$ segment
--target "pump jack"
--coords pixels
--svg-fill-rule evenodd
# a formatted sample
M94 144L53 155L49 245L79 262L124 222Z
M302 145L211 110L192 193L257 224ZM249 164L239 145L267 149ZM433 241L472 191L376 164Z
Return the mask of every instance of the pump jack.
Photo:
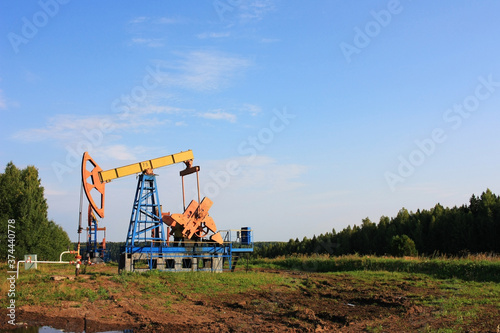
M82 164L82 189L89 203L89 220L94 219L97 227L97 219L94 213L102 219L105 214L105 185L115 179L139 173L138 181L125 247L120 264L120 269L133 270L136 261L147 259L149 263L149 269L156 268L158 262L167 265L169 253L183 251L178 247L174 252L169 243L169 228L181 228L184 240L203 243L205 247L201 247L196 251L203 257L210 253L220 256L227 253L223 238L217 230L214 220L209 216L208 212L213 203L209 198L200 198L199 174L200 167L192 165L194 157L192 151L188 150L183 152L104 171L86 151L83 155ZM154 170L166 166L183 162L187 167L179 173L182 178L182 191L184 210L182 214L163 213L159 200ZM185 201L184 177L196 173L197 178L198 201L192 200L186 208ZM81 260L80 251L80 239L79 239L77 260ZM79 235L82 231L81 222L81 205L80 208ZM251 252L249 248L238 251L240 252ZM167 233L163 224L167 225ZM229 245L229 253L233 246Z

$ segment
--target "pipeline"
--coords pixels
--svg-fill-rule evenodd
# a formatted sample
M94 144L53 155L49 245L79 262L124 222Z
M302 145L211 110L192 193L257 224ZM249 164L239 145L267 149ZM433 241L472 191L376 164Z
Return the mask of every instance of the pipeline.
M83 197L83 193L84 187L83 189L83 184L82 182L80 194L79 215L79 224L77 232L78 232L78 242L76 254L75 258L76 262L76 266L75 275L78 276L80 268L81 260L82 257L80 253L81 247L81 233L83 229L82 226L82 217ZM62 259L62 255L61 253L61 257Z
M38 263L57 264L77 264L78 266L79 262L77 261L62 261L62 258L63 254L69 253L72 254L78 253L78 251L63 251L60 255L60 260L58 261L27 261L23 260L17 261L16 270L16 280L19 276L19 264L22 263L26 264L27 263Z
M60 254L60 258L59 262L62 262L62 258L63 254L68 254L66 253L73 254L77 254L78 252L79 251L72 250L70 251L64 251Z

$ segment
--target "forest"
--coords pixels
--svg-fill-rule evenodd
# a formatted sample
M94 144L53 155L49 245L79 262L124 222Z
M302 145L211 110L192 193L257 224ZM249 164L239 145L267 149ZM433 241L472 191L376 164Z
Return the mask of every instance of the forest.
M0 173L0 245L0 260L11 259L24 259L24 254L37 254L37 260L58 260L61 252L72 246L67 233L53 221L48 219L48 205L44 195L44 189L38 176L38 170L33 166L28 166L23 169L19 169L10 161L6 167L4 173Z
M287 242L255 242L255 257L273 258L279 256L295 254L309 255L314 254L345 255L349 254L406 256L443 254L457 256L479 253L500 253L500 198L488 189L479 196L472 195L468 203L459 207L447 208L438 203L432 209L413 212L403 208L393 217L381 216L378 223L371 221L368 217L362 220L360 225L348 226L338 233L334 230L311 238L291 239ZM6 165L4 173L0 173L0 243L10 245L0 247L0 258L4 259L13 254L17 259L23 258L24 254L37 253L39 260L52 260L58 258L59 253L73 247L66 232L53 221L48 219L47 211L48 207L37 169L32 165L20 170L11 162ZM123 243L108 243L107 247L111 260L117 260Z
M338 233L334 230L311 238L291 239L287 242L277 242L262 244L256 249L256 256L272 258L283 255L298 254L310 255L315 253L319 254L342 255L350 254L407 256L412 255L432 255L441 254L458 256L477 253L500 253L500 243L498 239L500 235L500 198L488 189L479 196L472 195L468 204L458 207L446 208L439 204L428 210L419 210L412 212L402 208L393 219L383 215L377 224L367 218L363 219L360 225L349 226Z

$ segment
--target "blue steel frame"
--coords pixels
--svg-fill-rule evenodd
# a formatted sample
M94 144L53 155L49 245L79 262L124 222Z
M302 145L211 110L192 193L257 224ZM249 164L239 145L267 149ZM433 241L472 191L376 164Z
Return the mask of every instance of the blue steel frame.
M232 259L233 253L246 253L253 252L253 241L243 243L238 241L238 236L236 242L231 241L231 230L221 231L221 233L225 233L223 246L215 243L209 244L202 242L196 246L186 247L177 247L167 244L163 223L161 217L160 203L156 183L155 175L149 175L141 174L139 177L124 252L127 253L143 253L149 255L148 265L150 269L154 269L154 260L165 255L177 255L189 258L213 256L219 256L228 261L230 271L232 268ZM244 229L248 229L247 240L254 240L249 227Z
M87 230L88 235L87 238L87 243L86 252L95 254L99 257L105 262L109 261L109 252L102 248L99 248L99 244L97 240L98 236L98 223L96 219L92 218L91 223Z
M163 223L161 217L161 212L155 176L142 174L139 177L129 226L125 249L126 253L134 253L141 252L152 253L157 252L152 249L162 249L166 244L166 240Z

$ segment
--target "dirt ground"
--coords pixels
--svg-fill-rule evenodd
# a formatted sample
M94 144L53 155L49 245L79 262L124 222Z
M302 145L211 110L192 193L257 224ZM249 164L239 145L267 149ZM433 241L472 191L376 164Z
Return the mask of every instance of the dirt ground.
M97 332L121 330L132 330L136 332L405 332L432 331L449 327L448 323L457 319L435 314L440 309L430 306L422 306L417 300L438 298L443 296L441 289L427 286L402 279L391 281L383 280L365 284L348 274L329 274L257 269L270 274L281 274L290 278L296 285L293 289L288 285L274 285L265 290L248 292L235 295L200 296L180 295L180 300L166 310L157 305L145 305L149 300L141 298L140 290L127 290L127 295L110 295L109 299L79 304L69 301L63 301L55 307L35 306L22 306L16 312L16 322L32 326L50 326L72 332ZM498 310L494 308L493 312L478 316L461 331L468 332L497 332ZM112 288L113 282L109 276L101 276L98 285ZM91 280L82 282L89 288L96 288ZM11 327L2 322L0 329L7 329ZM0 309L2 317L6 317L6 309Z

